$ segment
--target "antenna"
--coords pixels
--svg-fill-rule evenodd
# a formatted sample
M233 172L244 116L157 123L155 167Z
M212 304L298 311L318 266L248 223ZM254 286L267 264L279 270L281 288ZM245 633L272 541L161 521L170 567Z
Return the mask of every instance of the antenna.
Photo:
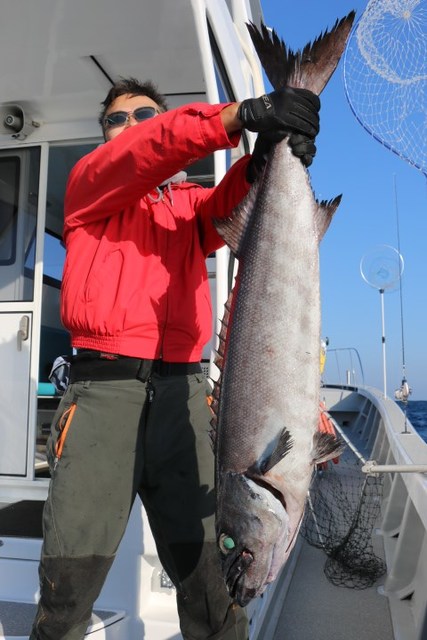
M381 322L382 332L381 336L383 363L383 388L384 398L387 394L386 353L385 322L384 301L384 293L395 290L399 285L404 266L403 259L400 253L395 248L388 245L380 245L375 247L363 256L360 265L360 270L362 277L367 284L378 290L380 294L381 312Z

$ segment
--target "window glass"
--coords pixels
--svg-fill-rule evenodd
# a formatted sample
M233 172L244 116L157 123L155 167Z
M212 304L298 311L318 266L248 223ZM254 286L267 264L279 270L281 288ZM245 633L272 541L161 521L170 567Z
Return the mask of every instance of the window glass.
M62 274L65 255L65 248L61 238L59 238L46 230L44 241L44 252L45 256L43 274L52 279L58 281L58 285L62 278Z
M64 200L67 181L70 172L79 159L96 148L97 144L93 143L80 144L52 145L49 151L46 212L44 245L43 272L44 279L49 278L57 281L58 288L62 277L63 266L65 257L65 248L62 240L64 217Z
M39 147L0 152L0 301L28 301L33 299L34 289L35 243L36 233L38 193L39 185L40 149Z
M13 263L15 259L16 247L16 236L18 205L19 189L19 178L20 158L16 157L0 157L0 265L4 265Z
M49 150L47 193L46 212L46 229L55 236L61 237L63 230L63 212L65 191L68 178L70 172L79 159L91 151L96 148L97 144L91 143L73 144L52 145Z

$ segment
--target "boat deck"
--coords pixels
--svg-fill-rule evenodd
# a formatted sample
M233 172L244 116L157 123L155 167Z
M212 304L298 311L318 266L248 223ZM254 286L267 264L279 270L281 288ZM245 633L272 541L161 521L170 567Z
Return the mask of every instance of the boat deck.
M326 579L323 569L326 558L325 553L300 539L299 547L295 550L298 555L295 570L289 583L283 605L271 617L263 636L267 640L361 640L394 640L389 607L387 598L379 593L378 588L382 584L380 579L377 585L363 590L358 590L335 586Z
M395 640L388 597L382 593L386 575L381 576L371 587L357 589L344 586L337 586L330 582L325 574L324 569L328 557L323 549L313 546L300 535L291 561L293 565L287 575L281 578L283 583L279 587L274 610L264 627L261 639L266 640L357 640ZM359 467L351 462L356 459L348 446L334 470L339 480L343 499L340 508L347 503L350 512L355 512L363 480L357 485L357 477L364 477ZM372 550L379 560L385 561L385 550L380 529L382 516L380 510L373 522L372 539ZM368 457L367 447L358 429L352 432L352 443L362 455ZM325 481L331 482L333 478L328 479L325 475ZM379 497L370 498L376 501Z
M16 602L0 601L0 638L5 638L5 640L25 640L29 636L36 613L37 608L36 604ZM119 621L125 617L124 612L94 610L88 632L89 635L95 631L99 630Z

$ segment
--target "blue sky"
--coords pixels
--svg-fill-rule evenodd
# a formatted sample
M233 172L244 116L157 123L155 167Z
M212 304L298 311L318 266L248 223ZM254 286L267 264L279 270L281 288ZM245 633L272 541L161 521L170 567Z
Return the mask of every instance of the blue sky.
M427 280L427 180L423 174L393 153L367 133L354 116L345 96L342 61L322 95L321 130L317 139L317 154L310 171L313 188L318 199L329 199L342 192L342 202L321 245L320 256L322 306L322 335L329 337L329 349L353 348L358 350L363 364L365 383L383 389L381 298L379 292L364 281L360 273L360 260L379 245L399 246L404 262L402 281L403 323L403 340L407 379L412 389L411 400L427 400L427 348L425 291ZM354 8L359 19L366 6L366 0L262 0L265 21L294 49L300 48ZM384 293L384 306L387 370L387 394L392 397L402 378L402 332L400 294L398 290ZM399 230L398 234L394 184L396 180Z

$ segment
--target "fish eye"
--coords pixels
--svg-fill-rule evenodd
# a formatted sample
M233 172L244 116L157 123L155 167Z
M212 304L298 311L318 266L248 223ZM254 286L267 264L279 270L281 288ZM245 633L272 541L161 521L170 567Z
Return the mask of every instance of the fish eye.
M228 535L224 533L222 533L219 538L219 547L222 553L227 554L231 552L235 547L236 546L234 540Z

